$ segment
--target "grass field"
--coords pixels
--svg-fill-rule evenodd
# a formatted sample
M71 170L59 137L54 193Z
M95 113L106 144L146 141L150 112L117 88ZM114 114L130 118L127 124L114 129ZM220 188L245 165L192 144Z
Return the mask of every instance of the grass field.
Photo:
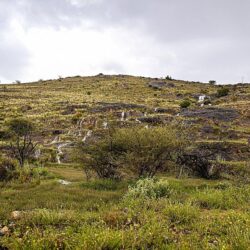
M82 172L76 168L62 167L49 170L54 174L55 178L27 184L19 184L12 183L0 190L0 220L2 224L10 225L10 236L0 238L0 245L9 249L248 249L250 238L250 185L243 185L227 181L206 181L192 178L176 179L172 177L160 177L168 184L172 191L170 197L166 198L139 200L127 200L123 198L127 190L128 182L98 181L87 182L80 178ZM22 211L19 219L15 220L11 218L11 211ZM71 185L59 184L58 179L71 180Z
M249 160L250 116L249 112L250 96L250 85L227 86L230 91L228 96L217 98L216 93L221 86L175 80L171 81L174 86L161 89L148 88L148 82L156 80L142 77L122 76L106 76L101 75L94 77L76 77L32 83L0 85L0 142L1 154L8 154L10 139L6 133L6 122L12 118L24 117L33 121L37 129L36 141L41 152L41 159L33 164L43 167L47 173L44 177L32 179L28 182L15 180L8 182L0 182L0 230L6 226L8 230L4 235L0 235L0 249L25 249L29 250L50 249L203 249L219 249L240 250L250 249L250 171ZM132 187L138 184L135 179L117 181L96 179L86 180L82 166L75 162L71 154L72 147L63 149L61 164L57 163L58 145L81 141L89 130L99 135L106 132L102 123L107 122L118 128L138 126L138 118L147 116L151 118L158 117L164 121L163 126L171 119L178 123L190 124L196 136L192 143L204 145L216 151L213 160L220 162L226 170L219 179L207 180L185 174L179 179L172 173L159 173L156 178L169 193L160 197L144 197L134 198L129 196ZM196 111L214 109L219 112L230 109L228 116L237 111L237 117L228 119L194 116L184 116L179 103L187 99L192 103L188 110ZM211 97L211 107L201 107L196 98L201 94L205 94ZM130 114L126 121L121 120L122 111ZM163 113L157 113L156 108L166 109ZM12 211L18 211L18 218L13 217ZM61 181L67 181L69 185L63 185ZM121 107L112 106L118 103ZM108 103L113 108L107 108Z

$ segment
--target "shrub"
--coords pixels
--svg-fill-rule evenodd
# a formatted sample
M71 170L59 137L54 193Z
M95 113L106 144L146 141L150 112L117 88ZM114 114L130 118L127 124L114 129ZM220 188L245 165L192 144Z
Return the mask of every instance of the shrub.
M14 161L8 158L5 158L1 157L0 160L0 181L7 181L11 179L16 168L16 165Z
M25 166L21 168L19 167L16 168L12 175L12 179L14 179L22 183L28 182L36 180L39 181L40 179L44 179L51 178L52 176L48 171L46 168L40 167L33 167Z
M142 179L138 180L134 186L129 186L129 189L127 193L124 197L126 199L155 199L163 197L168 197L172 194L172 189L169 187L168 182L158 181L156 179L148 178L144 178L146 179Z
M229 93L229 89L225 87L218 89L217 92L217 97L223 97L228 95Z
M85 167L85 171L93 171L101 178L105 178L118 179L125 175L135 174L139 177L153 177L158 172L167 169L167 162L175 162L178 156L187 145L187 135L177 126L170 125L163 127L156 127L149 129L142 127L119 129L106 134L103 138L95 141L91 145L80 144L78 150L78 154Z
M180 107L183 108L188 108L191 104L192 103L188 100L184 100L180 103Z
M209 159L209 155L204 154L201 150L201 149L196 150L198 151L194 151L190 153L185 153L182 155L180 155L177 161L181 167L180 170L180 174L178 175L181 175L184 168L185 168L194 175L207 179L215 179L219 178L223 170L223 169L222 165L217 162L216 163L212 163Z

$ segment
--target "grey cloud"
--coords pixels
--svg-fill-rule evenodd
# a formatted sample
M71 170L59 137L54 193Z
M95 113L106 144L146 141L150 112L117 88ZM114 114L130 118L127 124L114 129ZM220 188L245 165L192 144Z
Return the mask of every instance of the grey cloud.
M241 0L240 3L235 0L212 0L208 1L194 0L187 1L181 0L110 0L88 1L84 0L78 1L79 5L73 4L73 0L45 0L41 1L27 0L18 1L14 0L14 7L19 14L23 17L27 26L37 25L41 25L57 27L72 25L77 25L82 21L91 21L95 24L96 28L119 25L125 25L133 27L137 26L146 30L157 37L166 41L170 41L178 39L190 39L202 37L226 37L231 38L235 36L248 37L250 22L248 15L248 11L250 7L250 2L247 0Z
M57 29L61 27L77 27L83 22L90 24L93 29L99 30L116 27L131 29L137 32L138 36L154 39L156 47L160 47L163 51L173 51L178 60L166 63L163 56L158 57L159 65L173 65L177 68L173 72L186 79L192 77L196 80L209 80L210 76L226 81L237 78L241 74L249 75L248 62L250 38L250 18L248 13L250 6L250 0L211 0L207 1L195 0L84 0L44 0L40 1L30 0L1 0L0 5L0 36L9 29L9 23L12 18L17 18L26 30L32 27L51 27ZM28 51L17 44L16 49L16 57ZM10 60L9 65L17 68L24 62L17 64L20 59L16 61ZM121 64L112 68L117 71L124 68ZM2 54L8 49L5 44L5 51L1 45L0 50ZM106 63L103 68L109 68Z
M29 63L29 56L30 56L27 48L19 42L14 40L16 39L14 37L10 42L10 38L6 40L2 38L0 41L0 56L1 60L0 65L0 77L2 77L6 79L12 79L12 80L21 78L23 76L22 71L26 68Z
M124 68L122 64L118 62L111 61L109 62L108 62L103 65L103 69L106 71L111 72L119 72L121 75L124 71L125 72Z

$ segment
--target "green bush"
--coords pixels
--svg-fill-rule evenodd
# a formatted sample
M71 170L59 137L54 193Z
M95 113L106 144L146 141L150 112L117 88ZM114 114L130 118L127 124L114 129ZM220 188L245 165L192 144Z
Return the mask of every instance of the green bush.
M80 144L77 153L84 164L85 172L94 171L98 177L102 178L119 179L123 177L131 175L141 177L152 177L159 171L167 170L169 162L175 162L180 154L188 144L187 136L176 124L163 127L154 127L150 129L142 127L119 129L106 134L103 138L94 141L88 145L84 144Z
M229 93L229 89L225 87L218 89L217 92L217 97L223 97L228 95Z
M129 186L128 192L127 193L124 197L125 201L127 199L155 199L163 197L168 197L172 194L172 189L169 187L168 182L158 181L156 179L148 178L144 178L146 179L142 179L138 180L134 186Z
M192 103L188 100L184 100L180 103L180 107L183 108L188 108L191 104Z
M0 165L0 181L13 181L15 180L22 183L29 182L35 180L45 179L52 178L52 174L50 174L46 168L42 167L33 167L27 166L21 167L17 166L16 162L10 159L6 158L5 158L1 160Z
M215 80L211 80L210 79L209 84L214 85L216 85L216 81Z
M7 181L11 179L12 179L13 174L16 168L16 164L12 159L8 158L1 157L0 160L0 181Z

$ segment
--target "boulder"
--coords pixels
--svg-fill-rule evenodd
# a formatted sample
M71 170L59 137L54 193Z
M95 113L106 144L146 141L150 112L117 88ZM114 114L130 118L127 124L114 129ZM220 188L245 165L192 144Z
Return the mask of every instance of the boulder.
M7 235L7 233L8 235L10 231L8 227L6 226L4 226L0 231L0 237L3 236Z
M10 216L12 220L18 220L22 217L22 213L19 211L13 211L12 213L11 211L11 216Z

